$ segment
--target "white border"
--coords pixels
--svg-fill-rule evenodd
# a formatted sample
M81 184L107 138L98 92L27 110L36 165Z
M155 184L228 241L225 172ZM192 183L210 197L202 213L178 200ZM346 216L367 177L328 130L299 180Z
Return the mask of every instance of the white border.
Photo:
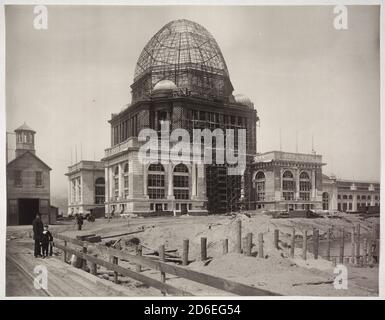
M264 5L269 6L282 5L286 6L301 5L335 5L339 4L348 5L381 5L380 22L380 57L381 79L381 95L380 99L381 115L381 159L384 159L385 153L385 143L383 139L385 132L385 120L384 109L385 87L382 76L385 71L383 60L384 58L384 22L385 16L383 8L384 1L364 0L337 1L327 0L322 1L308 0L272 1L242 0L238 1L232 0L192 1L178 0L153 0L131 1L119 1L115 0L105 1L86 0L80 1L75 0L57 1L53 0L39 1L29 1L10 0L1 2L0 9L0 43L2 43L0 54L1 67L0 82L0 146L1 150L0 165L0 206L1 210L0 219L0 298L7 300L24 300L26 297L5 297L5 256L6 234L6 185L5 144L6 133L5 116L5 19L4 4L21 5L32 5L36 4L55 5L133 5L141 6L162 5L227 6L231 6ZM379 270L379 297L331 297L297 296L263 297L237 297L233 296L223 297L132 297L104 297L100 298L76 297L59 297L55 298L33 297L28 297L28 299L35 300L50 300L54 299L73 300L168 300L194 300L198 299L205 300L213 299L218 300L224 300L228 299L237 300L381 300L385 298L385 267L384 269L385 250L381 249L380 258L381 264ZM385 231L383 227L385 218L385 192L384 187L381 187L381 214L380 216L381 248L384 248ZM385 181L385 161L381 161L381 186L383 186Z

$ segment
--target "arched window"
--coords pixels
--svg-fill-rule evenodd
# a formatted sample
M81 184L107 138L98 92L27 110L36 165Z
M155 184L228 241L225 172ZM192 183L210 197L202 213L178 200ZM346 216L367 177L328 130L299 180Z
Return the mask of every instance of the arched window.
M256 201L264 201L265 199L265 181L266 181L264 172L260 171L256 173L255 179L256 197Z
M124 168L124 197L127 198L129 193L129 179L128 172L129 170L128 163L125 163Z
M348 199L347 195L343 195L343 199L346 200Z
M349 195L349 199L352 200L353 198L353 196L351 195Z
M322 197L322 204L323 210L328 210L329 208L329 194L327 192L323 192Z
M163 165L162 165L158 163L156 164L151 164L148 168L148 182L147 186L148 190L148 195L150 199L161 199L165 198L165 173Z
M190 198L189 191L189 172L187 167L183 164L179 164L175 166L173 173L173 185L174 195L175 199L188 199Z
M105 201L105 179L102 177L100 177L95 180L95 204L103 204Z
M300 178L299 176L300 182L300 199L303 200L308 201L310 200L310 196L311 184L310 178L307 172L304 171L300 173Z
M285 200L293 200L294 198L295 184L294 177L291 171L288 170L284 172L282 178L283 180L282 184L283 190L283 196Z

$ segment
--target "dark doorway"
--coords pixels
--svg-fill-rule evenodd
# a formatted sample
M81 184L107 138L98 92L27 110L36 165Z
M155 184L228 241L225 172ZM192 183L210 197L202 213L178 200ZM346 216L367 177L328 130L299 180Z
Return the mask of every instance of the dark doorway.
M188 213L187 208L187 204L181 204L181 214L187 214Z
M19 199L19 211L18 209L19 215L19 225L31 225L33 220L39 212L39 199Z

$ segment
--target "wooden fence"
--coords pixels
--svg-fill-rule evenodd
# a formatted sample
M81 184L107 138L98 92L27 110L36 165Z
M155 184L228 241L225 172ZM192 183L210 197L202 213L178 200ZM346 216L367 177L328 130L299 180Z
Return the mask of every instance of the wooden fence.
M72 254L82 259L91 263L91 272L96 273L96 266L99 265L115 272L115 282L119 275L127 276L159 290L163 293L175 295L191 295L190 293L167 284L165 275L169 274L218 289L238 295L245 296L273 296L278 294L270 291L253 287L215 276L199 272L175 265L164 262L164 258L160 257L160 261L156 261L149 258L144 257L140 254L134 255L121 250L107 247L105 245L92 243L72 238L58 233L54 233L55 242L55 246L59 249L63 250L63 259L67 263L67 253ZM118 265L120 259L124 260L135 264L141 266L156 270L160 272L160 280L143 275L138 268L134 271ZM87 253L89 248L93 248L93 254L105 255L110 257L113 263L104 260ZM68 244L80 246L82 250L70 248ZM57 242L58 238L63 244ZM189 248L185 243L184 248ZM187 261L187 257L184 257L185 261Z

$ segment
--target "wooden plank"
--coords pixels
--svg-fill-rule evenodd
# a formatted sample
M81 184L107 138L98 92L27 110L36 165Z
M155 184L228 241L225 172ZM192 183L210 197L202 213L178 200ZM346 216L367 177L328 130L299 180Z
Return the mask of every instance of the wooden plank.
M290 250L290 257L293 258L294 258L295 252L295 228L293 228L292 231L291 245Z
M85 254L59 244L56 244L56 247L62 250L66 250L66 251L90 262L104 267L113 271L141 282L145 284L160 290L160 291L165 292L169 294L181 295L186 296L190 296L191 294L185 291L161 282L155 279L145 276L144 275L130 270L98 258Z
M182 264L186 266L187 264L188 266L188 262L189 246L189 241L188 239L184 239L183 242L183 251L182 260Z
M159 258L161 261L165 261L165 249L164 245L161 245L159 248ZM161 272L160 277L161 275L160 279L161 277L161 282L165 283L166 279L166 276L164 272Z
M129 254L123 251L104 247L100 245L94 246L103 254L119 256L118 257L146 267L167 273L193 281L209 286L239 295L248 296L274 296L279 294L266 290L253 287L207 274L199 272L182 267L168 264L163 262L151 260L144 257Z
M241 253L242 247L242 227L241 220L238 220L236 223L236 239L235 252L237 253Z
M143 232L146 230L138 230L136 231L125 233L118 234L114 235L110 235L102 237L100 238L102 239L106 239L111 238L124 236Z
M227 254L228 252L228 239L224 239L223 242L223 254Z
M106 247L99 244L89 244L101 254L106 255L112 255L131 262L159 271L161 271L212 287L239 295L246 296L278 296L279 294L263 289L253 287L207 274L188 269L180 266L170 265L164 262L156 261L140 256L133 255L123 251ZM135 272L128 270L136 275L142 275ZM82 254L74 250L70 250L76 252L77 255ZM114 265L109 263L109 265L115 266ZM61 249L65 248L63 245ZM106 261L100 260L104 263ZM100 265L98 262L94 262ZM119 271L119 273L124 274Z
M306 229L303 233L303 237L302 254L302 259L305 260L307 259L307 231Z

